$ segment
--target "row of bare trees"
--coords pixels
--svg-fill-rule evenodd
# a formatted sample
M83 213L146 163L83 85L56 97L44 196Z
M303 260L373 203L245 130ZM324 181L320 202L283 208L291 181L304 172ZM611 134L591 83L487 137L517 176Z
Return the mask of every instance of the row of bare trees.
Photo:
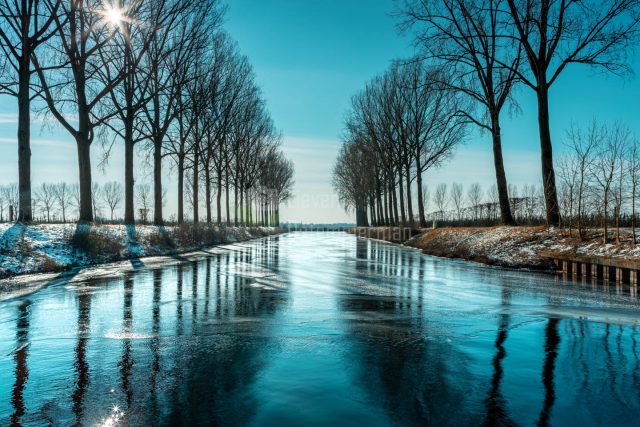
M164 158L173 160L178 178L177 223L185 222L185 205L189 206L195 223L200 221L199 206L205 205L207 222L213 222L212 206L215 198L217 223L232 221L230 198L234 201L233 223L275 223L281 203L290 197L293 183L293 168L279 150L281 136L275 129L254 78L252 67L221 26L225 8L218 0L53 0L0 0L0 45L7 59L1 65L0 93L16 96L18 105L19 191L18 220L33 220L30 162L30 114L33 109L52 117L74 138L78 156L79 186L79 221L94 221L96 213L92 180L91 149L96 140L102 143L106 161L114 143L124 143L124 221L128 224L135 222L136 182L134 163L136 150L146 154L153 170L152 208L154 224L164 224L163 204L166 187L162 184Z
M422 177L425 171L440 164L450 156L457 144L461 142L465 134L466 120L456 112L464 108L463 100L457 93L446 89L445 77L439 68L425 66L423 62L416 59L411 61L395 62L387 72L369 82L363 91L353 97L351 111L347 119L343 145L333 172L333 183L342 203L348 208L355 208L357 224L361 226L368 225L414 224L414 203L412 195L415 182L418 221L423 228L426 224Z
M576 228L581 239L585 238L585 226L599 224L604 230L603 239L606 244L609 237L608 229L612 224L616 229L616 241L620 243L620 227L625 222L632 227L633 243L636 243L636 224L638 195L640 180L640 143L627 126L618 123L610 124L602 124L594 120L588 128L584 129L573 127L567 132L567 151L559 163L559 175L561 184L560 200L564 213L564 223Z
M462 184L454 182L450 185L446 183L440 183L431 191L425 187L423 196L428 210L427 220L438 225L467 226L488 226L502 223L499 194L498 188L495 184L484 190L480 183L472 183L466 187ZM509 184L508 190L510 195L509 206L515 221L520 224L536 225L545 224L544 193L541 186L527 184L520 186Z
M70 184L65 182L57 183L42 183L34 189L32 202L34 219L46 222L67 222L78 218L80 205L80 188L78 184ZM107 209L110 216L110 220L114 221L118 210L121 205L123 197L122 185L114 181L102 184L94 183L92 189L93 213L96 218L100 217L103 209ZM17 183L0 186L0 222L13 220L12 216L17 215L19 202L19 188Z
M501 126L501 116L506 106L517 107L513 89L520 85L530 89L536 94L541 158L541 180L544 190L546 224L558 226L561 222L561 209L558 199L549 112L550 90L570 66L583 65L616 74L628 73L627 56L638 40L640 16L640 0L595 0L573 1L507 0L402 0L399 13L402 17L401 29L414 32L420 55L419 60L440 69L437 80L443 90L457 94L464 100L465 105L454 113L491 135L501 223L514 225L515 221L510 204L509 187L503 160ZM345 196L349 191L344 188L338 190L347 207L353 207L354 201ZM389 215L390 222L399 223L404 221ZM396 187L391 196L402 187Z

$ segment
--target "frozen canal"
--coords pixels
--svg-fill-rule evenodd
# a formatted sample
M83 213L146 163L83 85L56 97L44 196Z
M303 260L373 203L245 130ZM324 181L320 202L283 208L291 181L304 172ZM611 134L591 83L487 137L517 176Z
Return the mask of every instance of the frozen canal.
M217 248L209 256L150 270L138 261L133 272L84 283L58 283L26 296L0 302L0 425L96 425L107 422L136 426L179 424L305 426L370 426L444 424L559 425L636 425L640 417L640 360L639 335L640 302L628 289L564 281L551 275L513 272L424 256L413 250L336 233L297 233Z

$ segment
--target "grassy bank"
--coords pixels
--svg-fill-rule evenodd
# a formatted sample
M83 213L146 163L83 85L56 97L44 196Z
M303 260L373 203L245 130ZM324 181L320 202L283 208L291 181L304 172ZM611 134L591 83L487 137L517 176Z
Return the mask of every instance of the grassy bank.
M422 250L425 254L442 257L463 259L503 267L551 270L556 268L548 255L553 254L577 254L598 257L615 257L640 260L640 246L633 246L631 232L625 229L621 233L620 242L616 242L616 236L612 233L607 244L603 244L603 234L601 230L588 230L584 239L579 239L577 232L564 229L537 227L458 227L416 230L407 238L408 229L383 227L362 228L350 229L349 232L364 237L399 243Z
M0 225L0 278L26 274L64 271L70 269L145 257L179 254L221 244L248 240L281 233L282 229L267 227L223 227L203 225L189 225L160 227L151 226L49 224L24 225L16 223Z

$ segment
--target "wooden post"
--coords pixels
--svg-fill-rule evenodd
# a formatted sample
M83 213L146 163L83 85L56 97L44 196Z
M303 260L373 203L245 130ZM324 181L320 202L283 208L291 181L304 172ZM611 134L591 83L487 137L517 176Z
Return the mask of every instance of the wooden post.
M624 284L630 283L630 270L625 268L616 268L616 281L621 284L626 283Z
M591 276L592 268L591 269L591 264L585 263L583 263L582 266L582 275L586 277L587 277Z
M636 286L638 285L638 281L639 271L637 270L631 270L630 273L630 284Z

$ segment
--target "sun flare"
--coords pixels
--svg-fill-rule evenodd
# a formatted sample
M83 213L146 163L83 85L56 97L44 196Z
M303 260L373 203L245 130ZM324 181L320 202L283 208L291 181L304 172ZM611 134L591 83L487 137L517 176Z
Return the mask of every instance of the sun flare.
M120 9L115 7L110 7L112 8L107 9L105 14L108 21L114 25L116 25L120 24L123 19L123 15L121 10Z

